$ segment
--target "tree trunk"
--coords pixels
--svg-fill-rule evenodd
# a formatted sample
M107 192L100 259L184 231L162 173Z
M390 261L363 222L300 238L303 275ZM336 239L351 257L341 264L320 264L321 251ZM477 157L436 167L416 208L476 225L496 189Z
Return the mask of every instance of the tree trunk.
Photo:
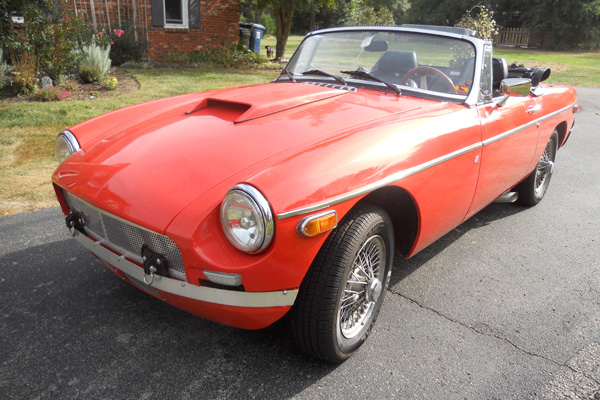
M314 10L312 10L310 14L309 27L309 32L316 30L316 11Z
M284 59L285 54L285 50L291 27L295 0L271 0L275 15L276 29L276 51L275 58L280 61Z

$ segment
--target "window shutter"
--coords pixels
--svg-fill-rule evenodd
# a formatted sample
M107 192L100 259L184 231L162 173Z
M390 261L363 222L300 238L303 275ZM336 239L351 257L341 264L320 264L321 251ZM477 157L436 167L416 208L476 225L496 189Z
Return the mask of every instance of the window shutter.
M189 16L189 27L197 29L201 27L200 12L200 0L189 0L188 14Z
M160 27L164 26L164 7L163 0L151 0L151 12L152 26L158 26Z

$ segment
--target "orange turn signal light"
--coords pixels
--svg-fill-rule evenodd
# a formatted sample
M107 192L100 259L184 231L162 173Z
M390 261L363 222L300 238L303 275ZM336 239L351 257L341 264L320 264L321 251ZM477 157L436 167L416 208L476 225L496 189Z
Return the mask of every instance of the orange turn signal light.
M334 229L337 225L337 215L334 209L330 211L307 217L300 222L297 229L300 234L304 236L311 237L328 231Z

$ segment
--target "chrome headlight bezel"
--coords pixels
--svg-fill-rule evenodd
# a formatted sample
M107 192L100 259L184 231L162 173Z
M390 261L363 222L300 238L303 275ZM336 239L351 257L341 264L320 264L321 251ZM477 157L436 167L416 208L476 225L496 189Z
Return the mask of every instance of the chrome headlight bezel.
M59 164L65 161L69 157L76 152L80 150L80 145L73 133L67 130L59 133L55 141L55 153Z
M221 225L226 237L233 246L242 251L249 254L256 254L261 252L267 248L273 239L274 233L274 220L270 205L262 193L255 188L247 184L238 184L231 188L225 196L221 204L220 213L220 217ZM245 212L244 219L237 214ZM244 223L247 227L243 227Z

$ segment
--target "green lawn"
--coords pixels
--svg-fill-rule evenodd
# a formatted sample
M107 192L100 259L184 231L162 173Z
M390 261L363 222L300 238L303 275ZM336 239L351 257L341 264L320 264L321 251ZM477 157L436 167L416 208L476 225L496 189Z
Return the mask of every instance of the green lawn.
M304 37L305 36L294 35L290 35L287 42L286 47L284 59L289 60L289 59L297 48ZM276 40L275 36L266 35L261 41L261 56L266 54L264 51L265 46L270 45L272 48L275 55Z
M503 48L495 48L495 55L506 59L509 65L516 61L527 66L547 66L551 68L552 72L548 82L566 84L577 86L600 87L600 53L558 52L551 52L531 49Z

